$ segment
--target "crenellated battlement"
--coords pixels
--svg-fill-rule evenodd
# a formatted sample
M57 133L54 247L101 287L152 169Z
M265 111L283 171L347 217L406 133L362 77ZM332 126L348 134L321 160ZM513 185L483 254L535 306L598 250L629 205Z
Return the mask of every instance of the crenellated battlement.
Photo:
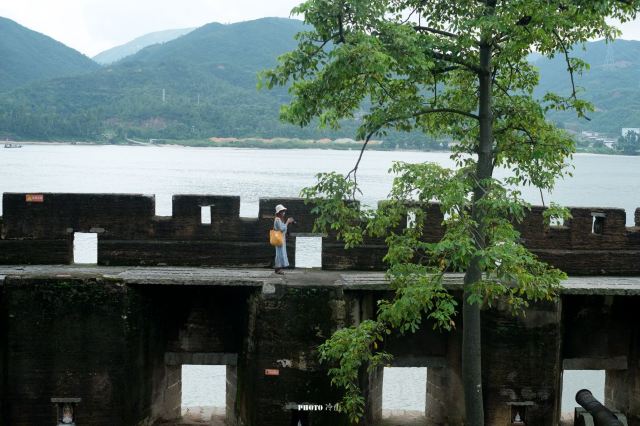
M295 259L295 235L312 232L314 216L311 212L312 206L297 198L260 198L258 218L244 218L240 216L240 197L212 195L173 195L171 216L155 216L155 196L138 194L124 194L4 193L0 245L0 264L73 264L73 233L78 232L98 233L98 263L105 265L145 265L266 267L272 262L273 250L266 239L273 222L275 204L284 203L296 220L288 243L289 259ZM640 273L640 208L634 212L635 227L627 227L625 210L610 208L571 208L572 218L561 226L544 226L542 207L533 207L526 219L519 225L525 245L543 259L572 274L579 275L605 274L631 275ZM386 268L382 261L386 248L382 239L367 239L362 247L348 250L332 235L324 235L322 247L322 265L326 269L380 270ZM435 241L441 238L443 217L437 206L430 204L427 208L426 239ZM210 211L210 223L203 223L203 208Z

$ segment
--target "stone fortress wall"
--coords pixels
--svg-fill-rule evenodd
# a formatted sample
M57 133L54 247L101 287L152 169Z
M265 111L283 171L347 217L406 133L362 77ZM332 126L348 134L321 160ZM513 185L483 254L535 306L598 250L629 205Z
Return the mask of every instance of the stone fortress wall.
M328 366L318 362L317 347L338 328L355 324L376 316L376 300L391 296L382 275L385 246L381 240L366 240L363 247L347 251L331 234L322 238L322 271L293 271L280 278L267 269L274 252L266 241L275 205L283 202L296 219L295 234L303 235L312 232L311 207L299 199L261 199L258 218L241 218L239 196L174 195L172 217L156 217L153 196L108 194L4 194L0 243L0 266L0 277L0 425L20 426L54 424L55 408L50 398L79 398L77 425L147 425L179 417L182 364L221 364L227 367L227 422L233 424L256 426L321 425L347 425L345 417L327 408L341 398L327 377ZM544 228L541 208L536 207L520 226L524 243L542 258L572 275L559 299L530 305L524 317L513 317L503 305L483 311L483 382L487 425L511 425L517 412L527 425L555 425L559 418L563 371L574 369L606 370L606 404L626 414L630 425L640 426L640 224L640 208L635 211L635 227L626 227L623 209L573 208L573 219L559 227ZM428 367L426 416L433 425L460 425L464 420L461 373L462 318L457 318L453 332L436 331L426 319L418 333L388 338L384 347L395 356L393 365ZM380 419L383 369L362 373L366 399L365 424L373 425ZM98 265L84 267L72 265L74 232L98 233ZM442 236L441 215L435 206L428 206L427 238L434 241ZM295 235L288 241L289 259L295 259ZM210 209L211 224L202 224L202 207ZM459 285L451 290L460 297Z

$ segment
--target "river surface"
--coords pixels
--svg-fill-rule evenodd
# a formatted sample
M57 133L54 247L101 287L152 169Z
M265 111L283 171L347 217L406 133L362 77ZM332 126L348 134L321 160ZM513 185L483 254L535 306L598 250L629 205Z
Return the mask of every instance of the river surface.
M241 216L257 218L259 197L298 196L301 188L314 183L316 173L329 171L348 172L353 166L357 157L357 151L315 150L272 150L217 148L157 147L78 145L27 145L19 149L0 149L0 192L35 192L110 192L156 194L156 214L171 215L171 194L196 194L241 195ZM640 207L640 157L581 154L574 157L574 177L559 181L553 195L545 194L545 202L555 201L568 206L603 207L619 207L627 210L627 224L632 225L634 208ZM393 161L418 162L430 161L449 166L454 165L447 153L401 152L370 151L365 153L357 176L363 192L363 202L370 205L385 198L391 186L392 178L387 172ZM526 187L523 194L532 203L541 205L539 191Z
M178 194L240 195L241 199L241 216L257 218L259 197L297 197L301 188L315 183L315 173L333 171L346 173L352 168L358 155L356 151L309 150L273 150L214 148L57 145L26 145L20 149L0 149L0 192L104 192L154 194L156 198L156 215L171 216L171 195ZM545 202L555 201L567 206L624 208L627 213L627 224L632 226L634 210L640 206L640 157L593 155L584 154L575 156L573 176L560 181L552 194L544 194ZM419 162L430 161L453 167L448 153L402 152L365 152L358 174L358 180L363 191L362 202L371 206L387 196L393 177L387 172L393 161ZM383 408L391 410L424 410L426 369L385 369ZM197 367L183 368L183 406L206 405L224 406L224 367ZM584 372L566 371L564 377L562 412L572 411L574 393L584 387L592 389L596 397L603 400L604 372ZM318 240L309 240L295 262L300 266L318 266ZM90 242L79 242L78 258L89 260L96 257ZM523 192L526 199L535 204L541 204L539 191L524 187Z

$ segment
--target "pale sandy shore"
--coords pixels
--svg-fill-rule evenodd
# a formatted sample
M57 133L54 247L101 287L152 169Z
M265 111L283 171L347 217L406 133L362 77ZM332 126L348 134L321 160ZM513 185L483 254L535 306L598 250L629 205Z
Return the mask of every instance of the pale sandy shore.
M0 144L9 143L23 145L66 145L106 145L104 144L97 143L95 142L87 142L81 141L77 142L61 141L52 142L36 141L0 141Z

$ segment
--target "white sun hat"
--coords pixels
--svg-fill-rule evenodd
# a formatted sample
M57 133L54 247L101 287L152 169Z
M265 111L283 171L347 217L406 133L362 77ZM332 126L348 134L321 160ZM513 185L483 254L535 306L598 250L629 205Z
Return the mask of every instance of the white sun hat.
M282 211L284 210L288 210L282 204L278 204L275 208L275 214L277 214Z

